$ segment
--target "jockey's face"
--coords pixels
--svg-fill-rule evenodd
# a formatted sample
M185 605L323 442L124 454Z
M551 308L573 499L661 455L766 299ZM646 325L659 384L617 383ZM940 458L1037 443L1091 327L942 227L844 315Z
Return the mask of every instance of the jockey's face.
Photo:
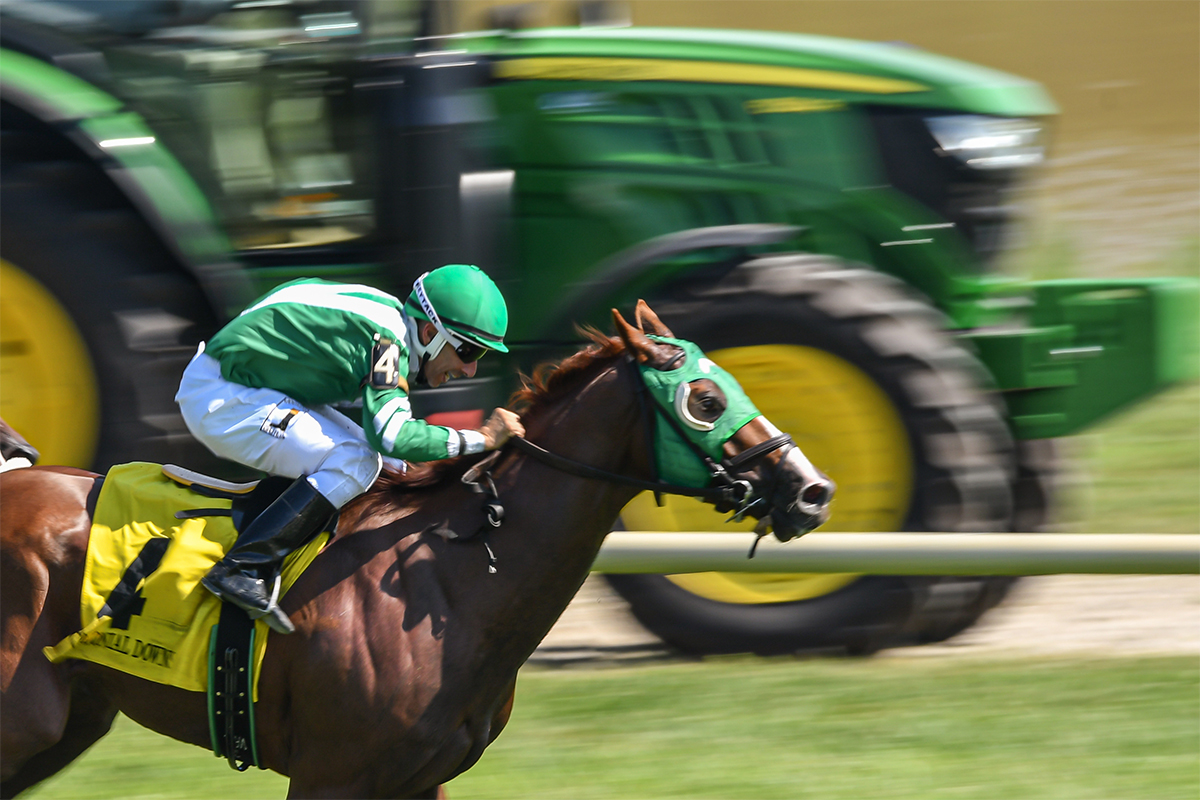
M429 386L435 388L453 378L466 377L474 377L477 367L477 361L466 364L459 358L453 347L447 343L442 347L441 351L426 364L425 371L425 376ZM420 334L423 345L429 343L438 331L431 322L424 322L420 328Z

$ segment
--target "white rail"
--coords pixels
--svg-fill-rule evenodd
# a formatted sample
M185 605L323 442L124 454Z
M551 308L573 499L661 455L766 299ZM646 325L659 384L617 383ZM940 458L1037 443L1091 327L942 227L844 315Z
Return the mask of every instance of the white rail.
M859 533L814 533L784 544L771 537L762 540L752 561L747 558L754 534L721 532L615 532L609 535L593 565L593 571L611 573L764 572L787 573L849 573L906 575L1172 574L1200 574L1200 534L1063 534Z

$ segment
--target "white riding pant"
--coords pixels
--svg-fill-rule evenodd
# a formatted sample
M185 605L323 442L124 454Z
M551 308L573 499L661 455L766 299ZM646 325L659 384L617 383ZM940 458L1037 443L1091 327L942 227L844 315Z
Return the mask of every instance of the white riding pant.
M306 407L276 390L251 388L223 379L218 360L203 353L204 343L184 372L176 398L190 433L218 456L273 474L293 478L306 476L309 483L338 509L367 490L378 477L385 459L368 445L362 428L330 406ZM389 465L403 470L404 462L387 457Z

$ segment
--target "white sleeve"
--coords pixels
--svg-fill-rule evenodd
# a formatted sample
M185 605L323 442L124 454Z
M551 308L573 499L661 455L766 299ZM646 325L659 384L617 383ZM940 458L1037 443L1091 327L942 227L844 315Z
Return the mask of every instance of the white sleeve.
M452 458L461 455L480 453L485 450L486 440L481 432L469 429L458 430L451 428L448 435L447 444L448 457Z

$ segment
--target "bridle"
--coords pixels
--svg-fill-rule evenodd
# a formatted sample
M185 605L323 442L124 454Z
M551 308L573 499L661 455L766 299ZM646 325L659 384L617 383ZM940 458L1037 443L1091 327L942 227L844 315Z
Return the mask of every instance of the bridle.
M725 504L734 511L728 521L740 521L753 509L773 495L779 479L777 470L767 491L758 496L749 480L736 477L757 460L783 447L783 460L795 444L789 433L780 433L733 456L716 461L691 440L671 413L649 391L641 372L632 356L626 355L625 360L633 377L642 417L648 418L644 428L652 481L602 469L552 452L522 437L516 436L509 439L509 446L537 461L565 473L653 492L660 507L662 494L696 497L718 506ZM709 486L698 488L665 482L660 478L654 448L657 422L660 417L668 423L709 472ZM461 480L473 491L491 497L484 506L490 528L500 528L504 517L504 510L487 467L494 461L489 459L466 471ZM489 571L494 572L495 557L488 546ZM764 528L757 532L760 538L767 534Z
M672 414L650 392L632 356L624 358L633 376L642 416L649 422L644 427L648 454L653 480L645 480L605 470L553 453L522 437L513 437L510 441L516 449L551 467L567 473L654 492L656 496L666 494L696 497L715 504L724 503L736 508L734 518L740 521L753 506L766 499L757 497L749 481L735 477L750 464L782 447L789 449L795 446L790 435L783 433L759 443L736 455L717 462L690 439ZM699 488L669 483L660 479L654 446L657 422L660 417L668 423L709 472L710 486Z

